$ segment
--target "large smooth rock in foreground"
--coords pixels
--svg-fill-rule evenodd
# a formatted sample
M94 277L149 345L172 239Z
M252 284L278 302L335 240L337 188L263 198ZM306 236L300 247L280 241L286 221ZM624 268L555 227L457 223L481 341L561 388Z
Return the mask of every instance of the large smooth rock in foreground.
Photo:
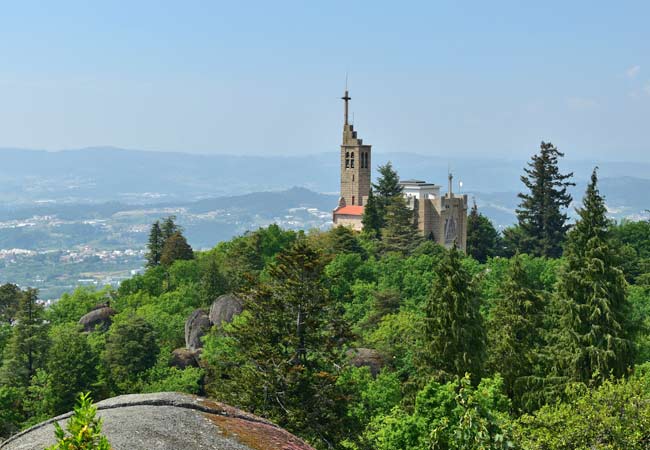
M220 403L194 396L174 393L157 393L120 396L97 403L99 415L104 421L103 430L113 450L295 450L314 450L301 440L266 420ZM70 413L35 426L1 444L0 450L41 450L55 443L53 421L59 421L63 426Z
M234 316L240 314L243 310L243 304L242 300L233 294L224 294L216 299L211 306L209 316L210 322L215 326L220 327L224 323L229 323L233 321Z
M207 313L201 309L197 309L191 313L185 324L185 337L186 347L190 350L194 351L204 347L201 338L211 329L211 324Z

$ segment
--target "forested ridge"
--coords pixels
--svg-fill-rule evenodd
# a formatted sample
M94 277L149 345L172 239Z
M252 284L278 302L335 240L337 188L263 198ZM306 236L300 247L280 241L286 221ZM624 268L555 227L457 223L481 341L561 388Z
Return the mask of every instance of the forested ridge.
M563 155L551 144L543 143L524 174L518 224L499 234L475 206L469 215L467 252L443 248L416 232L392 166L383 166L365 212L363 233L340 227L328 231L293 232L272 225L221 243L209 251L193 252L172 216L153 224L150 235L147 271L124 282L117 290L80 288L46 309L37 301L37 292L10 285L0 286L0 436L7 437L18 430L71 409L79 392L91 392L94 400L135 392L178 391L205 395L265 417L301 437L319 449L386 450L419 449L647 449L650 443L650 222L612 222L607 217L596 168L578 210L578 221L568 224L566 210L572 200L566 190L573 174L562 174L557 165ZM169 364L173 350L185 347L185 321L198 309L208 310L218 296L233 293L243 301L243 311L229 323L215 324L203 338L198 367L177 368ZM98 306L115 314L94 331L84 331L78 320Z

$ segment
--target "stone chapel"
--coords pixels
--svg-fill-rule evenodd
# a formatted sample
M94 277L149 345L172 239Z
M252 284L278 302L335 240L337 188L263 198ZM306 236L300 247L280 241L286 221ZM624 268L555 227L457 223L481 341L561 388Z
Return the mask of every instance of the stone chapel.
M441 194L439 185L419 180L405 180L400 182L409 207L414 213L414 223L423 235L446 247L451 247L455 241L457 248L466 250L468 199L466 194L458 195L453 193L453 176L449 173L447 194ZM337 207L333 212L333 222L335 226L341 225L350 227L358 231L362 230L362 220L364 209L371 187L371 145L366 144L358 137L353 125L349 123L349 102L351 98L347 89L342 99L344 103L344 114L343 137L340 152L340 199Z

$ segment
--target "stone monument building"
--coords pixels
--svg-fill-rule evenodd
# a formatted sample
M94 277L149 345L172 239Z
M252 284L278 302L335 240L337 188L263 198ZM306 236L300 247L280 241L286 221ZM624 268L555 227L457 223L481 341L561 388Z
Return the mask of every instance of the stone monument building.
M447 194L440 194L440 186L418 180L407 180L401 182L408 206L414 213L414 223L423 235L446 247L450 247L456 242L457 247L464 251L466 247L467 225L467 195L455 195L452 190L453 178L449 173L449 185ZM333 222L335 226L342 225L361 232L363 227L362 220L364 208L371 186L371 146L363 143L348 120L350 95L346 89L344 97L344 116L343 139L340 152L340 195L338 207L333 211Z

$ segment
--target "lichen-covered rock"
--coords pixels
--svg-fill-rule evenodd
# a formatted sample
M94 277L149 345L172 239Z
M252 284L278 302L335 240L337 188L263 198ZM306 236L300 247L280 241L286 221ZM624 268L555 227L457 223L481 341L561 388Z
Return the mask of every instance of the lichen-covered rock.
M384 359L380 353L374 349L364 348L353 348L345 352L351 364L356 367L368 367L373 377L376 377L380 370L384 367L385 363Z
M178 348L173 351L168 364L172 367L176 367L180 369L184 369L188 367L198 367L199 365L198 359L199 351L192 350L185 348Z
M124 395L97 403L98 415L103 421L103 430L113 450L285 450L314 450L310 446L288 432L263 419L221 403L194 396L174 393ZM0 444L1 450L41 450L54 444L54 421L64 425L71 413L68 413L37 425Z
M110 326L112 321L112 317L117 312L107 305L100 305L81 317L78 323L84 327L84 331L89 332L97 330L106 331Z
M234 316L240 314L243 310L243 304L242 300L233 294L225 294L216 299L211 306L209 316L210 322L215 326L219 327L224 323L230 323L233 319Z
M200 339L211 329L211 324L207 313L201 309L197 309L191 313L185 324L185 338L186 348L193 351L202 348L203 344Z

